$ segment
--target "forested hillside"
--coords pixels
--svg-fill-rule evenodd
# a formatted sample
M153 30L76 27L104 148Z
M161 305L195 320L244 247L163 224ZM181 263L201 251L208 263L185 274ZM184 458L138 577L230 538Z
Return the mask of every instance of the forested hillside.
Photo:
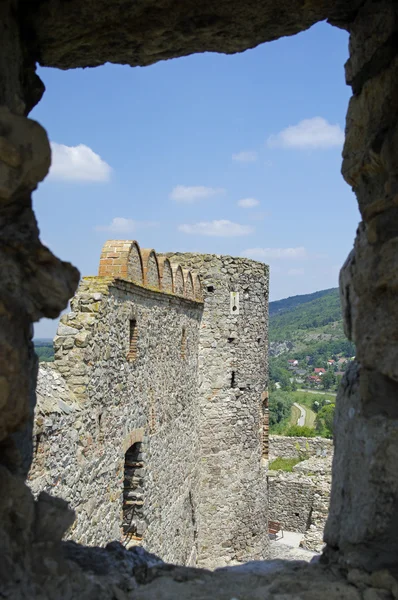
M338 291L337 288L330 288L330 289L318 291L310 294L292 296L281 300L275 301L269 303L269 313L270 317L278 313L285 312L298 306L305 303L308 303L321 297Z
M35 351L38 357L40 362L51 362L54 360L54 356L53 341L50 339L41 339L39 338L34 340L34 345Z
M320 355L324 356L342 353L347 357L355 354L354 345L346 339L343 328L338 288L318 292L314 294L298 296L270 303L270 319L269 328L270 356L277 356L287 352L294 354L296 358L306 355Z
M338 289L333 288L306 295L296 296L270 303L270 314L269 333L270 349L269 353L270 427L272 432L288 435L322 435L330 438L333 432L334 395L345 370L355 354L355 347L344 335ZM306 411L305 427L297 426L300 413L299 406Z
M311 329L322 327L331 323L341 322L341 312L339 296L337 288L326 290L309 295L297 296L288 299L270 303L270 327L269 336L271 341L284 341L297 335L298 330L303 330L306 332ZM279 305L275 310L275 304Z

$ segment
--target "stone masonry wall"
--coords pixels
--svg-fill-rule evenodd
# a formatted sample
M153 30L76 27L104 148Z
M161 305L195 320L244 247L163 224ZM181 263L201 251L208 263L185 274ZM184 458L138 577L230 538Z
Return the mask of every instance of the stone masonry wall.
M388 569L397 574L398 536L397 435L398 341L396 248L398 236L397 201L397 113L398 81L397 40L398 8L395 0L328 0L271 2L224 0L216 3L187 1L123 3L119 0L22 2L5 0L0 5L0 55L1 145L0 194L1 203L0 354L1 408L0 431L0 595L11 598L43 598L154 599L273 598L347 600L392 600L397 597L397 582ZM331 511L325 535L328 545L321 564L264 563L208 573L204 571L158 565L154 558L139 552L126 552L115 542L105 549L91 549L60 541L72 521L64 501L42 494L36 501L21 477L29 464L37 369L32 342L32 323L43 317L56 318L76 289L79 274L70 265L55 258L39 240L39 232L32 208L31 193L50 170L50 144L42 128L24 116L38 101L44 88L35 75L35 64L64 68L96 66L106 62L141 65L196 52L212 51L232 53L303 30L322 19L350 31L350 58L346 65L347 81L354 90L347 117L343 173L357 197L362 218L354 248L341 273L340 287L346 331L357 347L357 362L351 365L340 387L337 402ZM29 458L21 465L21 453Z
M324 545L323 535L329 508L331 484L331 471L332 457L312 457L293 466L293 472L289 472L269 470L268 477L269 519L275 521L280 522L285 530L304 533L304 537L301 544L304 548L317 552L321 552Z
M35 426L36 454L29 477L29 485L36 494L43 490L67 500L76 512L77 518L68 536L75 541L92 545L103 545L114 539L121 540L124 458L126 450L136 441L142 441L144 469L144 512L146 529L142 545L167 560L182 564L194 563L196 555L196 536L198 437L197 377L198 367L198 338L202 304L152 291L125 281L93 277L83 279L77 293L71 302L72 312L63 316L55 340L55 361L52 371L69 391L69 400L63 395L63 405L60 411L57 390L47 376L39 378L39 401ZM130 319L136 319L137 334L137 358L132 361L128 360ZM186 349L181 357L181 337L183 328L186 333Z
M211 568L234 562L267 557L268 547L266 481L266 473L261 461L262 395L267 385L268 268L264 264L246 259L212 255L178 254L169 257L174 261L199 273L204 289L204 309L200 332L199 351L200 465L200 510L198 534L198 565ZM239 309L234 312L231 301L231 292L239 292Z
M303 478L292 473L286 473L279 471L269 471L268 480L269 520L281 523L284 530L304 533L310 525L311 514L314 498L315 489L311 478Z
M269 439L269 460L273 460L277 457L285 458L312 457L310 456L324 457L333 456L333 440L320 437L308 438L271 435Z

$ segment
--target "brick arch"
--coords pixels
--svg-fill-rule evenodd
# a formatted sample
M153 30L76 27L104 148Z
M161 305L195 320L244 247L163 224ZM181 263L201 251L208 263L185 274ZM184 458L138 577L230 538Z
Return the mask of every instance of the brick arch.
M172 264L173 275L174 283L174 290L173 290L175 294L180 296L184 296L184 287L185 289L183 271L180 265L176 264Z
M139 284L143 284L143 273L141 251L137 242L129 240L108 240L103 247L100 259L99 270L99 276L112 277L117 277L123 279L129 279Z
M108 240L103 246L100 259L98 276L127 278L127 268L128 258L132 242L127 240Z
M203 297L202 284L200 277L197 272L192 273L194 289L195 299L199 301L203 301Z
M133 241L129 243L131 244L129 253L128 258L127 273L127 277L134 282L142 285L144 282L144 274L142 252L137 241Z
M195 300L194 286L193 279L191 271L183 269L184 278L185 292L184 294L187 299Z
M128 433L123 440L122 445L122 450L123 456L127 451L128 449L136 443L139 442L143 442L144 430L143 428L138 428L140 429L135 429Z
M171 264L168 258L164 257L158 257L158 261L161 280L161 287L162 291L170 293L174 292L173 291L173 273L172 269Z
M143 264L144 285L152 287L160 290L161 287L160 282L160 274L159 269L158 258L156 252L152 249L142 249L141 252Z

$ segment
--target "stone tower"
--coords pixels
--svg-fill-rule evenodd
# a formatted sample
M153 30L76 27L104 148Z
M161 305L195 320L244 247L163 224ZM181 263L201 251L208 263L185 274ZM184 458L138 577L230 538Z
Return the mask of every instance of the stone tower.
M168 561L213 568L268 556L266 477L262 463L264 407L266 400L268 271L264 264L240 258L194 255L161 256L130 241L107 241L100 259L99 276L83 278L71 304L72 311L62 317L54 343L55 364L40 368L34 437L36 441L35 457L29 477L33 492L45 491L66 498L78 516L69 537L75 541L99 545L117 539L125 545L141 545Z
M204 305L199 337L199 440L201 457L199 469L198 565L210 568L220 564L266 557L268 552L266 479L262 458L263 434L263 417L265 410L268 369L267 355L268 335L268 266L251 260L226 256L177 253L167 257L174 261L199 273L203 285Z

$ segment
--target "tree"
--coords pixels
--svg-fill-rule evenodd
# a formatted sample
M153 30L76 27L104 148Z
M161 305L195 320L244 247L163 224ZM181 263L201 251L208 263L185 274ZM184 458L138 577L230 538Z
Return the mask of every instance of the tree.
M271 393L269 401L269 421L271 430L277 425L289 419L291 412L292 406L294 401L292 397L286 392L280 390Z
M326 390L331 388L336 382L336 377L333 371L331 369L327 371L326 372L322 377L322 388Z
M325 404L319 411L316 417L315 422L315 428L318 434L324 437L329 437L329 438L333 436L333 429L335 409L335 404Z

